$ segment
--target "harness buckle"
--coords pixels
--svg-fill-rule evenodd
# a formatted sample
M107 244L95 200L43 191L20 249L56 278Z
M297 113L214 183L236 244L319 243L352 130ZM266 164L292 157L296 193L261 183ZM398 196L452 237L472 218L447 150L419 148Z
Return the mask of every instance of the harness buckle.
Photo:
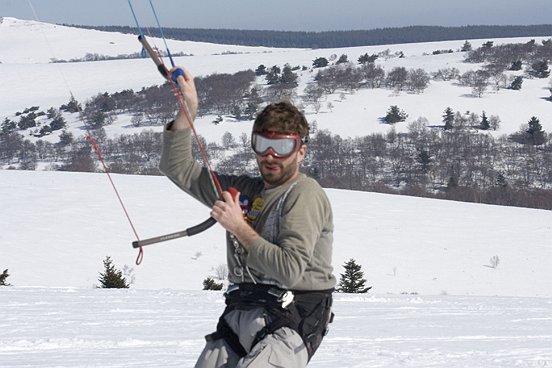
M292 303L294 299L294 295L292 291L287 290L278 298L278 302L282 302L281 306L284 310L285 309Z

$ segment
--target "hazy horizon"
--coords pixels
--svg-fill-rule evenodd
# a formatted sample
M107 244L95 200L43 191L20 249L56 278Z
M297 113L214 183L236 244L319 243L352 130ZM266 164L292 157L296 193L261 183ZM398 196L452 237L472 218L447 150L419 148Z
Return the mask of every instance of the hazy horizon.
M443 2L439 0L421 0L415 3L407 0L390 0L376 4L360 0L346 0L338 2L325 0L304 0L300 2L288 0L269 2L260 7L258 1L250 0L239 0L232 2L209 0L188 3L177 0L153 1L163 27L193 28L212 28L307 31L353 30L420 25L455 26L478 25L527 25L552 23L552 0L527 0L523 2L511 0L488 0L484 2L473 0L467 0L460 2ZM85 25L123 25L134 26L134 21L127 0L97 0L93 1L71 0L0 0L0 15L46 22ZM156 24L148 0L134 0L132 2L142 26L152 26Z

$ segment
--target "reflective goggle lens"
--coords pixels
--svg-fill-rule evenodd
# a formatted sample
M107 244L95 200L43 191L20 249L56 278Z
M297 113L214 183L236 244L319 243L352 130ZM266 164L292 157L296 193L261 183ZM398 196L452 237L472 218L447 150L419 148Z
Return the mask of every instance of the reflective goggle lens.
M289 135L273 133L253 133L252 138L252 149L260 156L268 154L270 149L274 157L282 157L282 158L290 156L299 146L301 142L301 139L299 135Z

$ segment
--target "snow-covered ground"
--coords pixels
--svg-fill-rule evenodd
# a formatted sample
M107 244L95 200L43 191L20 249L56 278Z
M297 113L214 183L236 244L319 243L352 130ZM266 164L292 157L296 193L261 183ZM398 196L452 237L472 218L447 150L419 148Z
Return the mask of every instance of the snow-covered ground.
M346 261L353 257L361 266L372 289L368 295L336 295L335 310L337 316L331 331L312 362L311 367L552 367L552 215L550 211L495 206L327 189L334 211L336 229L333 264L338 278ZM217 226L197 236L146 247L142 265L133 266L137 252L129 245L135 239L105 174L0 170L0 272L7 268L11 276L6 280L15 286L0 288L0 367L155 367L192 366L203 344L202 336L212 331L223 308L222 293L200 291L204 277L215 275L217 267L225 262L223 231ZM88 31L5 18L0 26L0 117L9 116L26 107L40 105L42 109L68 102L70 89L80 101L104 91L111 92L161 83L160 77L149 60L124 60L87 63L48 64L49 58L79 58L87 52L112 55L136 52L140 48L134 36ZM335 96L333 111L308 112L308 120L346 137L388 130L376 121L392 105L398 105L409 113L409 121L425 115L434 124L448 105L455 110L500 115L503 123L500 133L511 133L535 114L548 132L552 127L546 80L526 80L521 91L501 91L473 99L468 89L435 81L424 94L394 94L388 90L362 90L342 101ZM386 69L396 65L427 68L457 67L462 71L476 67L462 62L462 54L423 55L439 49L459 49L465 40L454 42L381 46L326 50L282 50L171 42L171 51L195 54L178 60L198 75L285 64L310 66L315 57L346 54L354 61L360 54L402 50L407 58L389 60ZM162 177L112 175L141 239L182 230L207 218L209 210L195 202ZM103 259L110 255L118 268L131 267L136 280L129 290L95 290ZM228 122L215 126L206 118L197 123L198 132L210 140L218 141L225 131L249 132L250 124ZM121 122L107 128L108 135L131 131ZM309 70L301 74L302 84L314 76ZM487 40L471 40L474 47ZM231 49L245 54L224 54ZM396 130L407 129L404 122Z
M0 368L91 367L113 368L134 367L192 367L203 346L203 336L212 332L223 305L221 292L160 290L116 290L61 288L0 288L3 317L0 321ZM552 363L552 298L542 298L384 295L351 295L337 294L334 305L336 317L329 333L309 366L315 368L423 367L478 368L550 367Z
M497 296L552 297L552 246L552 211L486 205L373 193L326 189L333 207L335 224L334 265L337 274L343 272L341 266L352 257L361 264L374 294L402 293ZM90 288L97 284L98 272L103 269L102 261L108 254L119 267L133 266L138 251L131 249L131 242L136 240L105 174L0 170L0 250L0 267L9 268L11 283L17 286L71 287ZM203 278L216 274L215 269L226 262L223 229L219 225L196 236L144 247L144 262L135 269L135 289L167 288L193 290L201 289ZM185 194L164 177L111 175L139 235L143 239L183 230L208 218L209 210ZM496 256L499 262L494 269L491 259Z
M351 191L327 190L335 212L334 268L338 277L346 260L353 258L361 265L372 291L364 295L336 294L336 320L311 367L549 367L552 363L552 247L552 215L550 211L483 205ZM223 232L219 226L196 236L145 247L143 264L133 265L137 252L130 247L134 237L104 173L96 174L0 170L0 267L9 269L11 287L0 287L0 303L3 317L0 321L0 367L157 367L192 366L203 344L202 336L212 331L224 306L221 293L200 291L203 278L216 275L215 268L225 262ZM177 189L167 178L159 177L112 175L140 236L150 237L184 229L206 218L208 210ZM95 289L105 256L110 255L118 268L132 267L136 283L128 290ZM500 260L496 268L490 267L493 255Z

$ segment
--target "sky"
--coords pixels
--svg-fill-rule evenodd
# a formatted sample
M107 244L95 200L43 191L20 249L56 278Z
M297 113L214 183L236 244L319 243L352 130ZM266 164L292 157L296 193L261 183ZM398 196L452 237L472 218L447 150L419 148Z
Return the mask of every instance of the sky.
M552 23L552 0L465 0L461 1L425 0L388 0L384 1L354 0L287 0L258 2L258 0L205 0L199 1L169 0L158 0L153 2L161 24L165 27L200 28L259 29L299 31L314 31L368 29L417 25L461 26L466 25L511 25L548 24ZM127 0L0 0L0 15L57 23L89 25L135 25ZM156 24L147 0L132 0L142 26Z

